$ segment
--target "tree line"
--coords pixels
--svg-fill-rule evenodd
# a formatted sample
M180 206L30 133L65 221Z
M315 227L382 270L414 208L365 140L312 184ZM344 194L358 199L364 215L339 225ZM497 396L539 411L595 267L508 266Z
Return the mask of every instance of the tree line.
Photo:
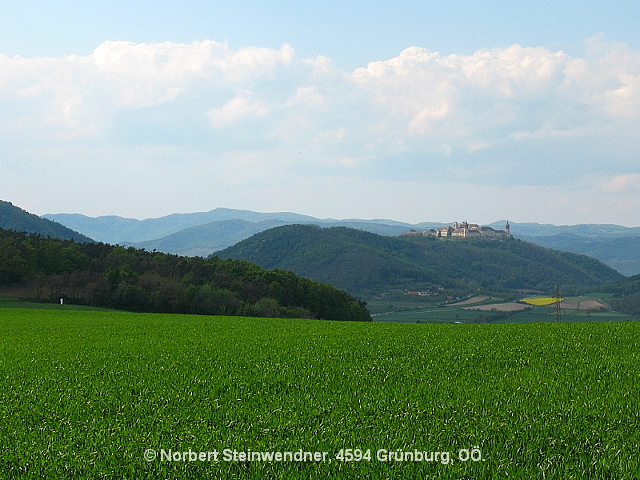
M265 270L250 262L216 258L187 257L99 243L81 243L0 229L0 286L19 288L25 297L38 301L57 301L142 312L305 318L315 318L331 320L372 321L365 304L343 291L326 284L297 276L286 270Z

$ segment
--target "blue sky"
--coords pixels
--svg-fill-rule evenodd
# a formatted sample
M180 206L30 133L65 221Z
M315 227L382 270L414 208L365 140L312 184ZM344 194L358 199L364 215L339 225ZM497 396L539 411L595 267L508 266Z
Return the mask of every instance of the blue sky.
M37 213L77 212L95 216L113 214L141 218L224 207L268 211L289 211L333 218L389 218L411 222L464 220L486 223L501 219L561 224L600 223L640 226L640 36L637 32L640 9L638 1L545 1L448 2L314 1L303 2L43 1L4 2L0 9L0 198Z

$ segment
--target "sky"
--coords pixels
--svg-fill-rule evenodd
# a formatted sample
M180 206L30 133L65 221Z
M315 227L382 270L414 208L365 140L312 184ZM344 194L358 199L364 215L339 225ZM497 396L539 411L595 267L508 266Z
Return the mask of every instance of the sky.
M500 220L557 224L606 223L640 227L640 1L499 0L493 1L263 1L72 1L8 0L0 5L0 197L34 213L80 213L91 216L117 215L139 219L225 207L265 212L288 211L324 218L384 218L413 223L427 221L489 223Z

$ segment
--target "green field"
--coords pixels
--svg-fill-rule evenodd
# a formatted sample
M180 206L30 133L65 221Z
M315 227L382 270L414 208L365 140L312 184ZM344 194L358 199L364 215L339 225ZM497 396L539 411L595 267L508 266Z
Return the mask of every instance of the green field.
M570 479L640 479L640 324L636 322L560 323L478 325L365 323L44 310L2 308L0 312L0 478L93 479L293 478L454 479L537 478ZM231 461L234 452L315 452L326 461ZM426 452L422 461L382 461L379 456L397 450ZM338 460L342 448L343 459L372 456L358 461Z

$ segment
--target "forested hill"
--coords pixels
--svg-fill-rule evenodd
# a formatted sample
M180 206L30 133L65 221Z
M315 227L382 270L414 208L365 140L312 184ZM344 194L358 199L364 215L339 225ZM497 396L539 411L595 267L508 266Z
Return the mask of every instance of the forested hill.
M68 303L73 303L142 312L153 312L305 318L316 318L332 320L372 321L364 303L330 285L299 277L288 271L266 271L251 262L213 258L185 257L99 243L80 243L0 229L0 286L20 296L41 301L58 301L61 297Z
M42 218L34 214L32 214L16 206L9 202L0 200L0 228L20 232L34 233L54 238L66 239L73 240L77 242L94 242L90 238L66 227L57 222Z
M518 289L533 289L550 291L557 282L565 288L592 288L598 285L623 278L618 272L598 261L587 256L552 250L511 238L499 240L473 239L437 239L433 237L411 236L388 237L344 227L324 228L306 225L290 225L274 228L260 233L215 254L222 258L232 258L252 261L266 269L279 268L290 270L300 275L328 283L365 298L393 289L418 289L441 286L477 292L478 288L493 291L502 291Z

